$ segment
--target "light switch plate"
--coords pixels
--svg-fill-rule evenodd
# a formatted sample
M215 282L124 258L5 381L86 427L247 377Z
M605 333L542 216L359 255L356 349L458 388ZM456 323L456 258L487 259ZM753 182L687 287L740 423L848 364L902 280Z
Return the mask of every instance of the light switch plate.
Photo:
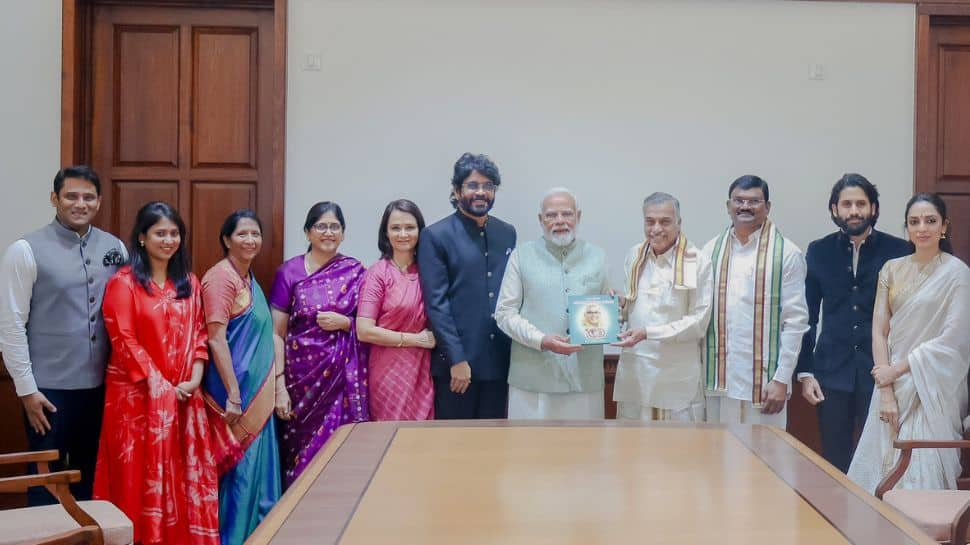
M304 57L303 70L308 71L320 71L322 68L322 56L320 52L316 51L306 51Z

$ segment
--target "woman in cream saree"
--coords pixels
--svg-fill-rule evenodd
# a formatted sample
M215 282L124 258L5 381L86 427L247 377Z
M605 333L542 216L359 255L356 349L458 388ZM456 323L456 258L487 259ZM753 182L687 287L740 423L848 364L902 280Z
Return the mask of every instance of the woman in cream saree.
M967 408L967 374L970 363L970 270L960 259L939 250L947 247L945 236L947 223L945 207L937 196L920 194L913 198L907 208L907 228L917 250L914 254L888 261L880 272L873 318L873 349L876 390L861 438L848 472L849 478L871 493L894 465L899 455L892 445L894 440L949 440L962 438L962 420ZM925 489L953 489L960 471L958 449L915 449L908 469L896 488Z

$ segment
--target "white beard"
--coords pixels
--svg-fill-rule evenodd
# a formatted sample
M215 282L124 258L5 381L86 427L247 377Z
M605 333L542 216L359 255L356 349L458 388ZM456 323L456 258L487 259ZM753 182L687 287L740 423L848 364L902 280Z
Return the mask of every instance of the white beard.
M567 233L558 235L551 232L546 232L544 235L547 241L558 247L565 247L571 244L575 239L575 230L571 230Z

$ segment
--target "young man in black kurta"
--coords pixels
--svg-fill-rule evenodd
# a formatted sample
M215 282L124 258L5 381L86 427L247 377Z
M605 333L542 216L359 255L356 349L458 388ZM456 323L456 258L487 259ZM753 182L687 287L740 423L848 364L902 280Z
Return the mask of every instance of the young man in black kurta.
M854 448L854 438L865 422L875 383L870 374L873 364L871 352L872 315L879 272L886 261L913 252L909 242L873 229L879 214L878 190L866 178L858 174L846 174L832 188L829 205L831 217L840 230L809 244L806 254L807 273L805 294L809 312L809 331L805 334L796 370L804 398L817 409L824 458L844 472L848 470ZM821 306L822 332L816 335Z

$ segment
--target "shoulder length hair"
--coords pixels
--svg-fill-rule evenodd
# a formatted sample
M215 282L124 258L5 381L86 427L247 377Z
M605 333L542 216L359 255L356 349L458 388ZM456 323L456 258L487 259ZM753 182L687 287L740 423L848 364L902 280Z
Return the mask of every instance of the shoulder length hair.
M394 211L398 211L412 215L415 219L417 224L419 237L425 226L425 221L419 208L414 202L407 199L398 199L389 203L385 209L380 223L378 235L378 248L383 259L391 259L393 256L393 248L387 233L390 214ZM415 256L417 253L417 248L415 248Z
M181 240L178 249L168 262L167 275L173 282L176 290L176 299L183 299L189 297L192 291L190 276L191 269L189 256L185 249L187 239L185 225L176 209L167 203L158 201L154 201L145 205L137 212L135 221L130 238L131 269L137 281L148 294L153 294L151 275L151 263L145 247L140 244L139 237L147 234L149 229L163 219L167 219L173 222L178 228Z

